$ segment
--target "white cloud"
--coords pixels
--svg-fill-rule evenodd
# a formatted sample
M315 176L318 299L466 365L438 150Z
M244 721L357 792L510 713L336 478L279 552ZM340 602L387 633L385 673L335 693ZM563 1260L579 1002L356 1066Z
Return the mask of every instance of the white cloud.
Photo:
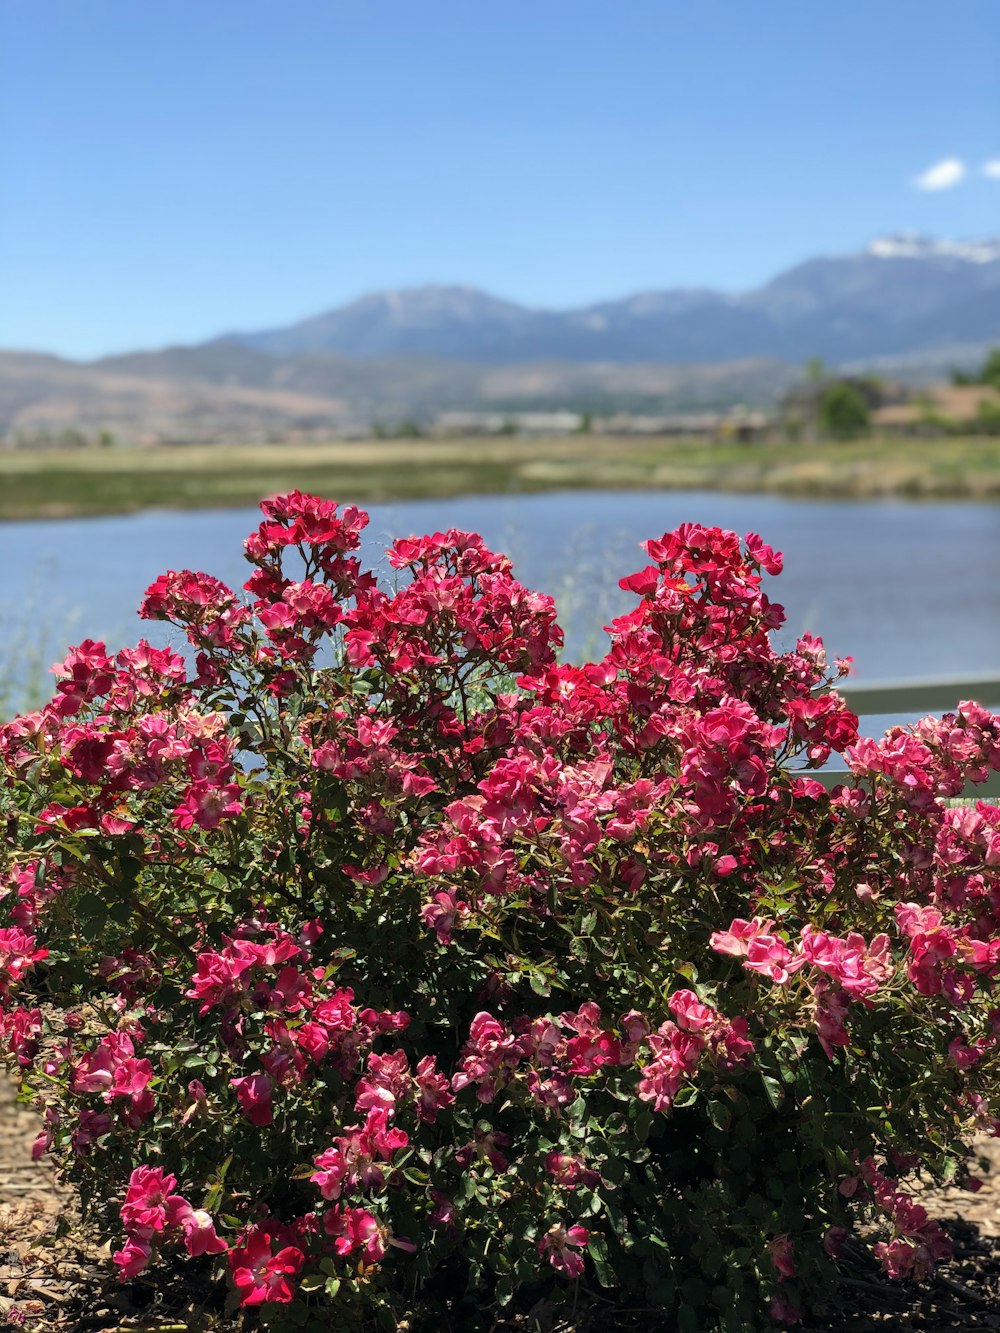
M1000 180L1000 158L994 158L984 163L981 169L983 175L992 179Z
M946 158L932 165L914 179L913 184L917 189L925 191L938 191L952 188L960 183L966 175L966 167L959 158Z

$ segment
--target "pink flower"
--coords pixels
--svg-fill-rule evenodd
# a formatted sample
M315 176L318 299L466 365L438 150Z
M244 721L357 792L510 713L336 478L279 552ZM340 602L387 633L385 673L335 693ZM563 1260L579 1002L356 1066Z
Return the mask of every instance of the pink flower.
M177 1219L182 1229L185 1248L188 1254L193 1257L208 1254L216 1254L224 1252L228 1249L227 1243L217 1235L213 1219L209 1213L203 1210L196 1210L189 1208Z
M106 1097L127 1096L135 1102L140 1100L153 1076L153 1069L149 1060L128 1057L115 1067L113 1085Z
M242 1109L251 1123L260 1127L270 1125L273 1121L272 1096L272 1080L267 1074L238 1077L230 1079L230 1083L235 1089Z
M567 1229L561 1222L552 1225L538 1243L538 1250L543 1257L547 1255L552 1266L570 1279L578 1278L583 1274L585 1266L583 1256L575 1251L585 1247L589 1240L589 1231L581 1225L573 1225Z
M849 1237L848 1231L844 1227L835 1226L829 1228L824 1234L822 1243L825 1253L832 1258L839 1258Z
M845 1022L849 1007L849 996L842 988L823 977L818 977L813 988L814 1003L813 1018L820 1043L828 1058L833 1059L835 1048L845 1048L850 1044Z
M710 938L710 947L717 952L737 957L746 956L751 942L761 935L767 935L774 923L757 918L750 921L738 918L733 920L727 931L713 932Z
M436 1056L425 1056L416 1064L415 1081L419 1090L417 1105L418 1114L421 1120L427 1123L435 1123L438 1112L454 1102L454 1096L451 1092L448 1078L436 1070Z
M452 934L457 922L469 911L468 904L458 901L453 891L439 891L421 908L421 918L427 926L435 930L438 942L443 945L451 944Z
M246 1307L260 1305L266 1302L289 1303L295 1298L295 1286L291 1280L301 1269L305 1261L304 1253L295 1246L287 1246L273 1254L271 1237L265 1229L254 1228L245 1239L243 1246L229 1250L229 1260L233 1282L240 1297L240 1304Z
M148 1240L141 1240L131 1236L126 1241L122 1248L114 1252L112 1256L113 1261L118 1267L118 1280L123 1282L135 1277L142 1273L148 1265L151 1254L151 1246Z
M744 967L761 973L777 984L784 984L806 962L803 957L794 955L788 947L779 937L770 935L758 935L748 945Z
M338 1204L325 1215L324 1228L328 1234L335 1237L334 1247L337 1254L344 1257L357 1250L371 1263L380 1262L385 1253L385 1241L378 1223L374 1216L365 1209Z
M801 1318L801 1312L786 1299L780 1292L772 1298L769 1307L769 1313L772 1319L779 1323L792 1325L798 1323Z
M438 1190L431 1190L431 1198L435 1205L428 1217L432 1227L441 1227L454 1234L455 1228L455 1206L449 1198Z
M768 574L779 575L783 568L783 556L765 543L759 535L753 532L745 534L745 543L748 557L763 568Z
M557 1183L570 1190L581 1184L592 1188L601 1182L599 1172L586 1168L583 1157L553 1151L546 1156L545 1163L546 1170L552 1175Z
M398 1101L408 1099L413 1081L409 1073L407 1056L403 1049L383 1055L375 1053L370 1054L367 1061L368 1075L357 1083L355 1109L359 1112L365 1112L383 1108L390 1117L394 1114Z
M719 1018L718 1012L699 1001L697 996L691 990L683 990L672 993L668 1001L668 1006L674 1014L679 1027L683 1030L696 1032L708 1029L715 1025Z
M452 1089L457 1093L471 1084L477 1084L477 1098L487 1104L494 1099L498 1090L509 1081L513 1071L523 1058L522 1046L513 1033L490 1014L484 1011L476 1014L471 1022L469 1039L462 1049L462 1063L452 1079Z
M242 808L239 787L233 783L217 785L209 781L193 782L188 789L183 800L174 810L174 822L176 827L183 830L196 825L207 830L216 829L223 819L239 813Z
M963 1071L971 1068L981 1060L986 1052L987 1046L985 1042L981 1040L972 1045L966 1043L962 1036L955 1036L948 1045L949 1056L958 1068Z
M148 1237L163 1230L167 1222L168 1209L185 1202L173 1193L177 1184L177 1178L158 1167L141 1166L132 1171L121 1211L122 1223L133 1236L144 1235Z
M901 1280L913 1269L916 1257L916 1249L911 1243L901 1237L897 1237L889 1243L881 1242L873 1246L873 1255L883 1266L890 1279Z
M706 1042L699 1034L682 1032L669 1021L661 1025L657 1033L651 1034L647 1040L653 1059L641 1068L638 1095L641 1100L651 1103L656 1111L661 1112L668 1108L685 1080L693 1074L706 1047Z
M36 961L44 960L48 955L48 950L43 948L35 949L35 936L27 934L17 927L0 928L0 991L4 990L8 982L19 982Z
M861 935L851 932L845 940L807 925L801 931L800 950L802 958L816 968L828 974L854 999L866 999L875 993L883 983L891 977L893 971L888 936L884 934L876 936L869 946Z
M95 1111L85 1108L79 1112L77 1126L71 1137L73 1151L78 1155L85 1155L96 1141L111 1131L112 1119L108 1113Z
M337 1200L340 1196L343 1182L348 1172L348 1164L344 1152L338 1147L332 1147L315 1158L315 1165L320 1169L310 1176L310 1181L317 1185L323 1197L328 1200Z
M380 1163L389 1162L394 1153L408 1145L409 1137L406 1132L389 1124L389 1112L383 1107L373 1107L369 1111L364 1125L352 1127L335 1139L333 1145L314 1160L319 1169L310 1178L319 1188L325 1199L338 1199L343 1185L353 1186L360 1183L367 1189L381 1188L385 1182L385 1175Z
M781 1234L771 1239L768 1243L768 1250L773 1264L782 1278L793 1278L796 1271L794 1261L792 1244L787 1234Z

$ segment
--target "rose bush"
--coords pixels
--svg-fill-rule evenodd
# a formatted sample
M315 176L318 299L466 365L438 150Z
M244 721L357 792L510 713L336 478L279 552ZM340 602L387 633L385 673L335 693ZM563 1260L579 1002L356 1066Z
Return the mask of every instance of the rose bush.
M1000 766L1000 721L973 704L876 742L861 740L814 637L781 654L770 641L783 616L761 587L782 562L759 538L688 525L644 545L651 563L622 582L637 606L612 624L606 658L583 666L561 664L553 601L523 588L478 536L454 531L394 542L389 589L359 562L364 513L296 493L264 503L244 599L204 573L168 572L149 589L140 614L181 627L191 649L81 643L58 668L54 699L1 729L7 864L0 933L0 1043L42 1121L35 1152L53 1155L128 1279L173 1256L191 1256L272 1326L343 1327L450 1318L467 1327L542 1298L640 1302L685 1329L773 1327L823 1299L838 1253L857 1226L892 1276L921 1276L949 1252L947 1235L912 1196L916 1172L963 1179L970 1133L999 1130L1000 810L948 807L946 799ZM852 780L829 793L809 772L843 753Z

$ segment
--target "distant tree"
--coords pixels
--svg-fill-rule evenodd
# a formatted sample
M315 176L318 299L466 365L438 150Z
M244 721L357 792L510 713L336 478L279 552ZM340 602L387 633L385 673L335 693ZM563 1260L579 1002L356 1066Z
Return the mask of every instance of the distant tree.
M839 439L853 438L865 432L869 424L869 407L864 395L854 385L844 382L836 382L825 389L820 398L818 406L818 427L823 434Z
M1000 390L1000 348L992 348L980 370L976 372L953 371L950 378L953 385L985 385Z
M576 431L580 434L588 434L592 433L593 423L593 414L589 411L584 411L581 415Z
M992 435L1000 435L1000 405L994 402L984 401L979 404L977 419L977 426L982 433Z
M1000 391L1000 348L992 348L980 372L979 379L980 384L991 386Z

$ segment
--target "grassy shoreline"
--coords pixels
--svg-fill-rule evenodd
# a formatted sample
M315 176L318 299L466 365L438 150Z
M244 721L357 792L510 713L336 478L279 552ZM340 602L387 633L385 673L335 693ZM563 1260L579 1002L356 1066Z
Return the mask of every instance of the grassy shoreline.
M700 440L579 435L554 439L490 438L486 439L365 441L304 444L184 445L143 448L12 451L0 452L0 520L120 514L151 508L195 509L252 506L263 496L295 487L348 501L373 502L465 494L520 493L572 489L698 489L779 494L804 498L886 498L1000 501L1000 438L946 437L931 439L870 438L844 443L713 443Z

